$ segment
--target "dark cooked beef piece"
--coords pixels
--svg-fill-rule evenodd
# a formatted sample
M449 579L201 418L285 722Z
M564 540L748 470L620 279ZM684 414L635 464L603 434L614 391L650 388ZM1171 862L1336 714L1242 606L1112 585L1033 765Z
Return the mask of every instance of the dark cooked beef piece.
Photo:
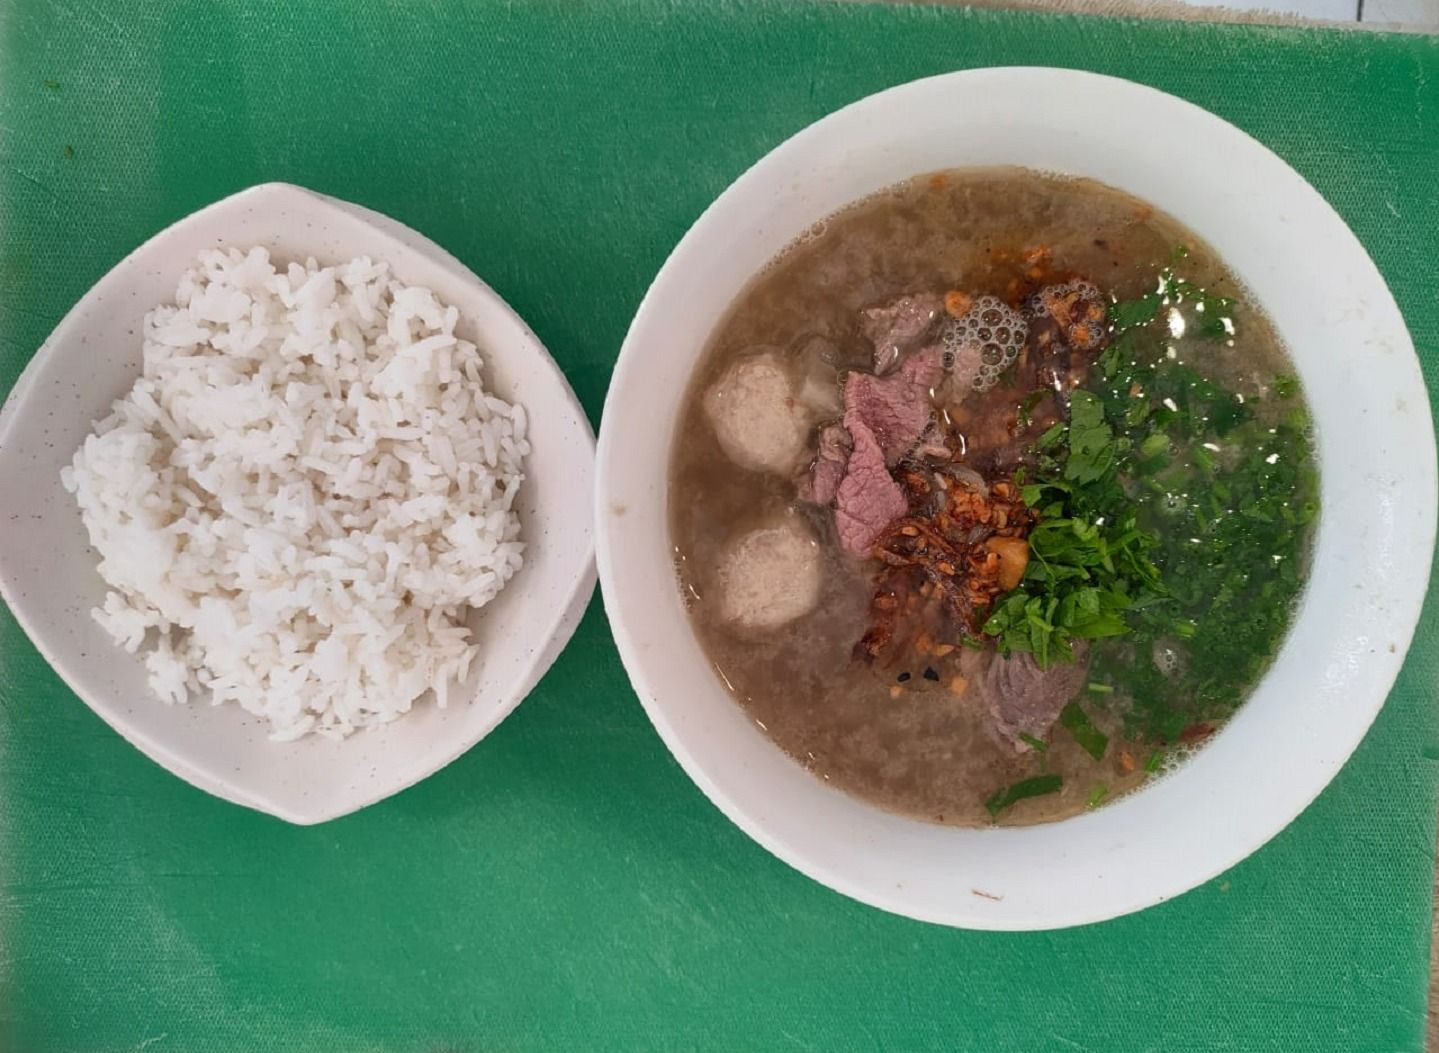
M875 436L883 452L886 464L892 466L912 450L929 424L932 412L930 391L943 377L942 351L937 347L927 347L908 357L895 374L884 378L858 372L849 374L844 388L845 424L853 433L855 424L862 424Z
M894 520L906 514L907 503L904 493L888 472L883 451L875 435L864 422L846 420L853 445L843 477L836 491L836 526L842 546L851 553L863 557L870 556L876 540Z
M1033 440L1027 435L974 451L966 461L984 474L1014 474L1017 468L1025 463L1028 450Z
M852 446L849 434L841 424L831 424L822 428L819 434L817 452L813 463L797 484L800 499L819 505L829 505L835 500L840 484L844 477Z
M1096 286L1087 281L1078 280L1042 287L1026 301L1025 312L1029 325L1027 344L1035 371L1035 382L1040 387L1064 390L1081 382L1091 356L1103 348L1108 339L1107 302Z
M882 659L887 651L899 652L900 648L895 645L895 638L911 615L912 609L920 604L923 579L913 567L887 567L875 577L868 628L853 650L853 657L858 660L872 662Z
M882 374L890 372L899 362L900 356L906 351L917 346L929 332L942 309L942 299L936 294L921 293L901 296L885 304L862 310L860 318L860 328L873 345L875 373Z
M914 451L916 457L939 461L949 460L954 456L955 448L959 445L951 437L948 430L932 423L922 435Z
M1074 641L1074 662L1057 662L1042 670L1031 654L1018 653L1005 657L993 651L966 651L961 658L961 669L970 682L966 694L992 716L996 730L1020 751L1028 748L1021 738L1021 733L1044 740L1066 704L1076 696L1087 676L1089 651L1086 641Z

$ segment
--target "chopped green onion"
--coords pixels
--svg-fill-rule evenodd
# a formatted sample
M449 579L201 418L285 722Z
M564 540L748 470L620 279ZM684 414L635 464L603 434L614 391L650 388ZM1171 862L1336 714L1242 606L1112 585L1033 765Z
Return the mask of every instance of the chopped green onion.
M1103 800L1107 795L1110 789L1104 784L1097 784L1091 791L1087 798L1086 807L1090 809L1096 808Z
M1151 458L1168 451L1170 443L1168 436L1162 432L1155 432L1141 442L1140 447L1140 452L1144 458Z
M986 801L986 808L991 816L996 816L1006 808L1021 800L1058 792L1063 784L1060 776L1051 774L1034 777L1020 781L998 791Z
M1102 759L1107 747L1108 737L1094 725L1081 707L1072 702L1065 706L1060 715L1060 722L1070 733L1083 749L1097 760Z
M1091 692L1097 694L1108 694L1113 693L1114 687L1108 684L1096 682L1089 682L1086 688Z
M1049 745L1048 743L1024 732L1020 732L1018 737L1022 741L1027 744L1033 749L1041 753L1047 752Z
M1163 750L1154 750L1151 754L1146 763L1145 768L1146 772L1152 773L1157 771L1162 765L1165 755Z

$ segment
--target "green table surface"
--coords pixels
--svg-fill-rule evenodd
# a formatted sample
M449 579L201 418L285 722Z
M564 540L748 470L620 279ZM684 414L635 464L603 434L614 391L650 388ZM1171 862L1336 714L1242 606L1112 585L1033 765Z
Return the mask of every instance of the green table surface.
M1439 753L1433 603L1394 694L1358 754L1312 808L1255 857L1188 895L1139 915L1076 931L1015 935L956 932L885 915L839 897L776 862L709 806L667 754L633 698L596 602L568 650L528 701L481 745L424 784L350 818L302 829L212 799L161 770L117 737L60 683L8 616L0 613L0 1050L33 1051L852 1049L1022 1051L1419 1050L1422 1040ZM1421 37L854 5L486 3L476 0L207 3L8 0L0 6L0 390L8 387L61 314L126 251L173 220L246 184L285 179L379 209L431 236L494 284L548 343L595 421L627 321L668 250L710 199L765 151L824 112L916 76L983 64L1054 64L1122 75L1189 98L1261 138L1316 185L1352 225L1390 282L1433 383L1439 364L1439 41ZM0 494L0 508L23 507L23 494Z

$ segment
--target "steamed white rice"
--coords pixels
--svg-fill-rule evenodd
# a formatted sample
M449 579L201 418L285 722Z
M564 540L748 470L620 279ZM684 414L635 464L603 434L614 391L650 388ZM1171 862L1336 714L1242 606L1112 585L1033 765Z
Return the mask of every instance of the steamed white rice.
M459 314L428 290L394 281L386 264L363 258L324 268L312 260L277 269L264 249L207 251L180 280L174 305L159 306L145 318L142 377L86 440L61 478L77 499L109 593L95 617L127 651L144 653L152 691L165 702L234 702L269 722L274 739L290 740L311 732L340 735L402 716L430 688L444 707L447 686L465 678L478 650L464 621L469 610L488 604L521 566L523 548L515 502L528 449L524 408L485 394L480 350L453 334Z

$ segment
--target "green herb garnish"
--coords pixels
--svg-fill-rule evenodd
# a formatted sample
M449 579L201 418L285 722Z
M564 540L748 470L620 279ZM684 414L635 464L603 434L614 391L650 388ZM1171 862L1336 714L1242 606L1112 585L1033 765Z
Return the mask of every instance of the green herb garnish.
M1087 798L1086 807L1090 809L1094 809L1102 802L1109 792L1108 786L1104 784L1097 784L1091 791Z
M1156 317L1163 299L1162 295L1156 292L1148 294L1135 300L1116 302L1109 307L1109 319L1116 329L1123 330L1147 323Z
M1150 755L1145 765L1146 772L1153 773L1159 770L1163 763L1165 754L1163 750L1156 749Z
M997 598L983 629L1004 654L1030 653L1041 667L1074 658L1075 641L1102 641L1091 652L1090 693L1115 696L1114 711L1123 715L1127 740L1172 745L1192 724L1224 719L1240 703L1279 645L1303 581L1306 541L1319 506L1308 422L1294 376L1274 377L1267 393L1244 396L1188 364L1193 344L1174 354L1173 311L1182 313L1188 340L1196 335L1231 341L1236 336L1231 301L1165 270L1150 294L1110 306L1111 338L1085 388L1069 393L1068 416L1045 431L1030 448L1031 462L1015 480L1038 519L1029 536L1031 558L1018 588Z
M1071 397L1068 437L1069 451L1064 470L1064 479L1078 485L1091 483L1102 478L1113 462L1117 450L1113 431L1104 418L1103 406L1098 397L1087 391L1075 390Z
M1048 743L1027 733L1020 732L1018 738L1023 742L1039 753L1046 753L1049 747Z
M1129 613L1132 647L1095 652L1091 678L1109 683L1128 699L1126 736L1171 744L1193 723L1223 719L1239 705L1278 647L1303 584L1305 543L1317 512L1317 486L1307 417L1299 404L1276 416L1276 405L1256 416L1263 403L1247 401L1163 354L1164 333L1134 332L1135 352L1106 379L1103 395L1108 419L1117 419L1134 400L1129 393L1137 386L1157 409L1127 435L1138 450L1158 449L1151 436L1166 435L1168 451L1122 466L1131 488L1145 499L1137 527L1155 532L1156 545L1149 551L1166 587L1164 599ZM1179 665L1163 671L1152 656L1156 646L1181 653ZM1285 385L1274 382L1273 396L1284 399Z
M1147 325L1158 317L1162 308L1183 305L1189 306L1194 316L1193 323L1204 336L1217 337L1229 334L1224 320L1233 304L1231 299L1210 294L1205 288L1178 276L1172 268L1166 268L1160 275L1155 291L1132 300L1115 302L1109 306L1109 320L1116 334ZM1174 262L1179 264L1185 257L1176 255Z
M998 791L988 799L985 806L991 816L997 816L1000 812L1021 800L1058 792L1062 785L1062 777L1052 774L1033 777L1017 782Z
M1130 632L1132 613L1166 594L1150 554L1159 539L1137 526L1138 507L1125 490L1119 474L1131 449L1128 439L1117 438L1099 395L1078 389L1071 394L1070 419L1048 429L1035 444L1037 462L1021 489L1023 500L1040 515L1029 536L1031 558L1020 586L995 603L983 631L996 639L1003 653L1031 653L1040 666L1073 659L1073 641L1123 636Z
M1077 703L1069 702L1060 713L1059 721L1070 733L1083 749L1097 761L1103 758L1108 743L1108 737L1093 724L1083 709Z

